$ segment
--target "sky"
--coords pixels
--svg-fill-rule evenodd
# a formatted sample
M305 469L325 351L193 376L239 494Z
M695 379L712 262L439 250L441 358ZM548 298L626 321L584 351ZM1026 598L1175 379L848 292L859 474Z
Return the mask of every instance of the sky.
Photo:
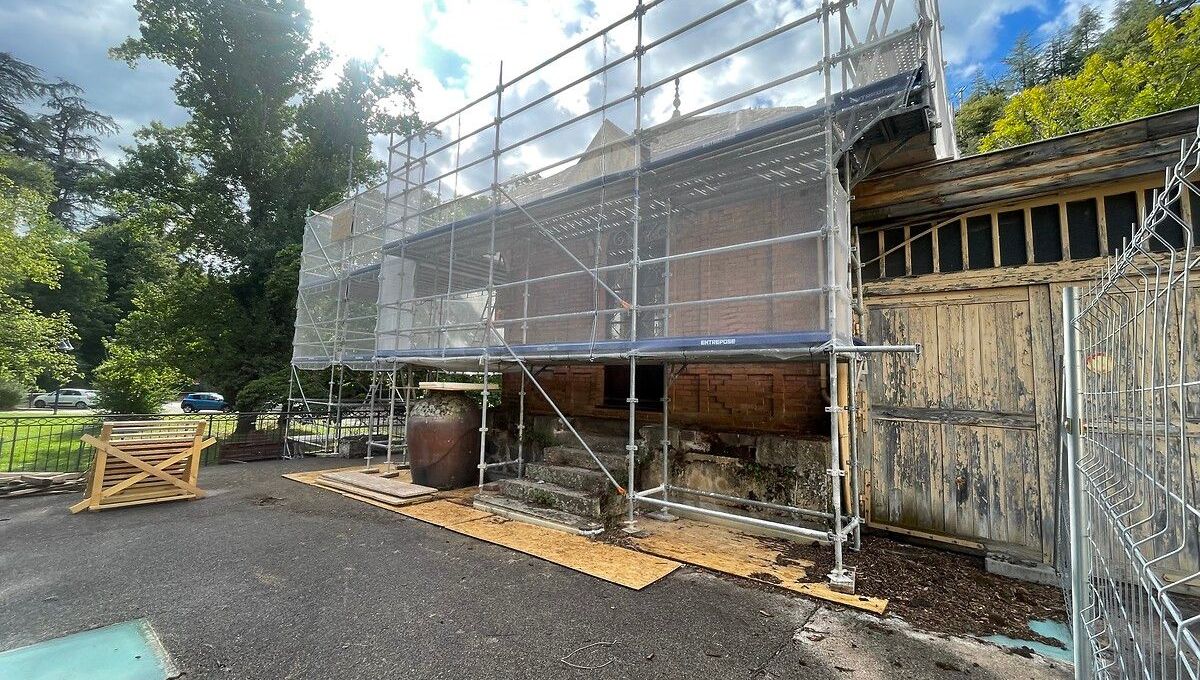
M496 86L501 59L509 77L630 11L632 0L307 0L313 19L313 40L328 46L334 57L324 82L330 83L346 58L376 58L393 73L408 70L421 82L417 108L426 119L437 118ZM138 30L132 0L0 0L0 49L40 68L46 78L68 80L82 86L93 107L114 117L121 130L103 142L105 157L116 161L136 130L156 120L175 126L188 117L173 101L173 69L160 63L143 61L134 69L107 57L107 50ZM998 62L1018 34L1028 30L1038 42L1072 21L1086 0L941 0L945 57L952 98L981 73L996 75L1001 68ZM717 100L739 82L767 82L820 52L819 33L802 27L763 44L760 49L685 77L679 86L685 112ZM707 25L662 45L659 58L647 61L644 83L670 72L672 67L802 16L820 0L751 0L730 13L732 20L710 30ZM605 82L575 88L531 109L505 129L506 142L588 109L598 101L616 99L632 85L632 66L628 61ZM506 94L505 109L533 101L545 91L627 51L636 41L630 30L616 30L604 41L597 40ZM515 168L536 168L554 160L553 144L572 149L596 131L595 121L585 129L567 129L514 151L503 161ZM646 14L649 39L699 14L704 4L693 0L670 0ZM815 83L810 78L756 96L752 105L804 104L812 99ZM673 87L666 85L649 93L646 103L647 122L666 120L673 107ZM447 123L443 131L468 130L494 116L494 103L488 102ZM447 151L441 163L468 162L490 147L491 139L481 139ZM625 129L632 125L631 104L614 107L605 115ZM1089 0L1106 14L1116 0ZM464 175L465 186L477 181Z

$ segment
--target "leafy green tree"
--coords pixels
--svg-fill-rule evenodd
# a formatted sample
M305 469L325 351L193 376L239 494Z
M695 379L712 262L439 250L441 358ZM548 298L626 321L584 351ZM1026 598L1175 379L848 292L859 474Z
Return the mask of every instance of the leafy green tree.
M134 65L141 58L157 59L179 70L173 87L179 104L192 115L185 132L205 160L207 173L235 188L246 204L245 215L238 223L225 225L221 244L229 256L240 264L275 249L281 235L274 219L282 199L292 189L285 182L284 173L296 101L315 85L326 54L309 46L310 16L301 0L135 0L140 32L112 50L113 55Z
M31 386L44 373L60 383L76 373L75 360L64 351L63 343L75 341L76 337L67 313L41 314L21 289L30 281L49 287L57 286L61 274L54 257L52 245L62 237L62 228L55 224L47 212L49 198L29 188L17 186L8 179L0 177L0 382Z
M115 342L108 342L106 360L96 369L93 383L99 393L99 407L105 410L117 413L156 413L161 410L162 404L172 399L186 383L186 378L181 372L160 356L152 352L137 350Z
M348 188L378 179L383 166L370 158L372 135L416 130L422 125L411 107L417 83L408 75L387 75L371 62L349 62L332 88L318 91L315 84L327 58L323 49L311 47L309 14L300 0L136 0L140 33L111 51L132 64L143 58L159 59L179 70L174 86L178 102L192 114L189 123L173 130L158 126L144 131L105 184L117 218L162 225L161 235L178 249L174 274L166 281L138 289L129 316L118 326L114 343L139 351L154 352L195 380L219 390L236 403L244 385L287 368L291 350L300 242L306 210L323 208L340 199Z
M48 250L59 271L59 278L53 284L37 281L28 281L20 288L36 310L45 315L65 313L75 330L78 338L74 352L81 373L86 377L104 358L103 339L109 335L119 317L109 298L105 262L94 257L90 243L59 228L53 239L47 239Z
M983 137L990 133L995 122L1001 118L1009 96L1003 88L980 78L972 88L971 93L961 104L955 114L955 122L958 145L963 153L972 154L979 152L979 144Z
M1136 52L1144 58L1149 56L1146 40L1148 26L1155 19L1161 17L1169 17L1191 4L1194 0L1119 0L1112 13L1112 27L1104 34L1097 47L1097 51L1110 61L1119 61L1129 54Z
M982 151L997 149L1132 119L1200 103L1200 79L1196 75L1200 70L1200 8L1192 8L1174 22L1162 17L1154 19L1147 28L1147 49L1132 51L1119 61L1110 60L1098 53L1089 58L1080 74L1021 92L1012 97L1005 108L1004 115L980 144Z

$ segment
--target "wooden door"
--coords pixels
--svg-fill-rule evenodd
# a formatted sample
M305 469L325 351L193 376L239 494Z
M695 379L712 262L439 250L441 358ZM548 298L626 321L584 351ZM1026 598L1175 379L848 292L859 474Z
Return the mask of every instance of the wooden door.
M872 522L977 542L1034 559L1049 561L1052 555L1053 481L1056 446L1053 330L1048 286L1038 285L936 293L924 293L868 298L867 333L870 343L920 343L924 350L919 360L906 355L873 355L867 379L870 466L869 503Z

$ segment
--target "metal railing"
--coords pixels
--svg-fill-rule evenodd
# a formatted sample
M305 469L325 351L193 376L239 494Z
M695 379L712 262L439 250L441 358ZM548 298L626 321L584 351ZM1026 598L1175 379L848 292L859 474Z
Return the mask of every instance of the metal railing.
M1112 264L1086 291L1072 287L1064 291L1064 420L1066 445L1064 511L1070 522L1059 522L1059 564L1071 606L1077 677L1168 679L1200 677L1200 512L1195 459L1200 428L1200 321L1192 296L1200 256L1188 216L1200 206L1200 193L1193 181L1200 167L1200 141L1184 148L1180 162L1167 172L1165 187ZM1183 231L1184 248L1173 251L1165 235Z
M30 472L34 471L71 472L86 470L92 461L92 450L79 440L85 434L99 434L102 422L120 420L204 420L207 424L207 432L217 439L217 444L206 449L201 460L204 465L219 462L223 446L231 449L233 444L261 446L266 450L278 445L279 456L283 454L283 429L279 412L265 412L176 414L85 414L0 416L0 472Z

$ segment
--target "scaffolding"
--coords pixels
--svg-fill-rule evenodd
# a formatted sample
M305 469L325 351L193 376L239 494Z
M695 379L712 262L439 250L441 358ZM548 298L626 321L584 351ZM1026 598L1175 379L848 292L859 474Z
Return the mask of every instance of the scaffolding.
M665 0L636 0L627 13L543 61L508 77L502 64L495 88L404 140L392 140L386 181L307 220L292 365L299 370L395 371L398 366L480 371L484 378L480 484L495 467L521 475L527 389L538 392L627 503L627 522L634 524L637 509L684 510L832 543L835 554L832 584L852 588L852 575L842 566L843 543L858 548L862 526L855 417L862 356L872 352L920 352L916 345L868 346L856 340L861 323L849 209L852 188L867 172L901 153L927 161L956 154L945 88L936 0L825 0L771 8L742 0L719 4ZM663 407L662 485L636 489L637 366L663 364L665 405L674 364L819 360L827 365L831 493L828 508L798 508L679 487L671 482L668 448L669 408ZM609 470L538 381L534 367L582 363L620 364L629 367L627 470ZM494 371L520 371L516 458L488 461L488 382ZM821 528L752 516L747 507L821 521Z

